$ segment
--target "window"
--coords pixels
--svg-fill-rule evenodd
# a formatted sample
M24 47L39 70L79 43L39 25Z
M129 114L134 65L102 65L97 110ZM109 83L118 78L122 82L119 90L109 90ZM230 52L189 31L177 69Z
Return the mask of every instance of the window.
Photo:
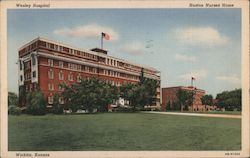
M81 65L77 65L77 70L81 71Z
M25 70L30 69L30 61L24 63L24 68Z
M68 75L68 79L69 81L73 81L73 75L71 71Z
M85 71L89 71L89 67L87 66L85 66Z
M59 67L62 68L63 68L64 63L62 62L64 61L59 61Z
M58 45L55 45L54 49L57 50L58 50Z
M64 89L62 85L60 83L58 86L58 90L61 91L65 90Z
M59 97L59 102L60 104L64 104L64 101L63 97Z
M72 54L73 54L73 53L72 49L69 49L69 53Z
M64 78L64 76L63 71L60 71L58 75L59 75L59 80L63 80Z
M19 62L20 66L20 70L22 70L22 61L20 60Z
M49 66L53 66L53 60L52 59L48 59L48 64Z
M77 82L79 82L80 84L82 77L79 73L77 76Z
M32 73L32 77L35 78L36 78L36 71L33 71Z
M54 90L54 84L53 83L49 83L48 86L49 91L50 90Z
M23 76L21 74L20 76L20 80L22 83L23 79Z
M36 65L36 61L35 56L36 55L32 54L32 65Z
M51 49L54 49L55 47L54 43L53 45L52 43L50 46Z
M48 77L49 79L53 79L54 78L54 74L52 69L51 68L48 72Z
M53 104L53 98L54 100L53 96L48 96L48 104Z

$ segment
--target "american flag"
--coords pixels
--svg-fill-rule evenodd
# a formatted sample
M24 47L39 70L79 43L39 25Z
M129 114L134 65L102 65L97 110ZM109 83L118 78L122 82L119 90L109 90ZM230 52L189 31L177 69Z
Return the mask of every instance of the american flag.
M102 37L107 40L110 40L110 36L106 33L103 33L102 31Z

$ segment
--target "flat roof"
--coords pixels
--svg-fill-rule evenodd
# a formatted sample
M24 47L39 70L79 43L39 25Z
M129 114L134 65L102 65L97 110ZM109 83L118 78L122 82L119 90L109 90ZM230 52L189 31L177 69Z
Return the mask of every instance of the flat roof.
M148 69L152 71L156 71L154 72L159 73L161 72L156 69L152 67L146 66L139 64L135 63L122 59L107 55L107 54L100 53L93 51L85 49L80 48L73 46L71 46L67 44L65 44L61 42L55 41L44 37L40 37L40 36L31 41L27 43L18 49L18 51L22 50L23 49L29 45L39 40L47 42L56 44L61 46L68 47L68 48L81 51L95 55L103 57L108 57L119 61L122 62L136 66L141 67Z
M196 90L202 91L206 91L202 89L197 89L199 88L192 86L194 87L190 86L176 86L172 87L166 87L161 89L171 89L178 88L189 89L196 88Z

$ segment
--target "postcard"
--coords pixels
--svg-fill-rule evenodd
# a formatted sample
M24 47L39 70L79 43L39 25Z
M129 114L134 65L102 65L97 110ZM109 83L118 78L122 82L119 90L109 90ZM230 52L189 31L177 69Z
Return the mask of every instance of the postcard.
M1 1L1 44L0 63L1 71L1 158L25 158L108 157L211 157L250 157L249 115L249 1L245 0L218 1L192 1L185 0L175 1L171 0L155 1L148 0L142 1L137 0L103 1L32 1L26 0L14 1Z

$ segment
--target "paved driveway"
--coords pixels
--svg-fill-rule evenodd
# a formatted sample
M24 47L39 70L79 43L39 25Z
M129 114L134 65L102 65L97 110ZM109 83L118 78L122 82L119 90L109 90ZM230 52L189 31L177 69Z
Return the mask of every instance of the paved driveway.
M206 117L211 117L226 118L232 118L241 119L241 115L237 115L221 114L207 114L193 113L189 113L173 112L163 112L147 111L143 111L143 113L149 113L160 114L175 115L191 116L195 116Z

